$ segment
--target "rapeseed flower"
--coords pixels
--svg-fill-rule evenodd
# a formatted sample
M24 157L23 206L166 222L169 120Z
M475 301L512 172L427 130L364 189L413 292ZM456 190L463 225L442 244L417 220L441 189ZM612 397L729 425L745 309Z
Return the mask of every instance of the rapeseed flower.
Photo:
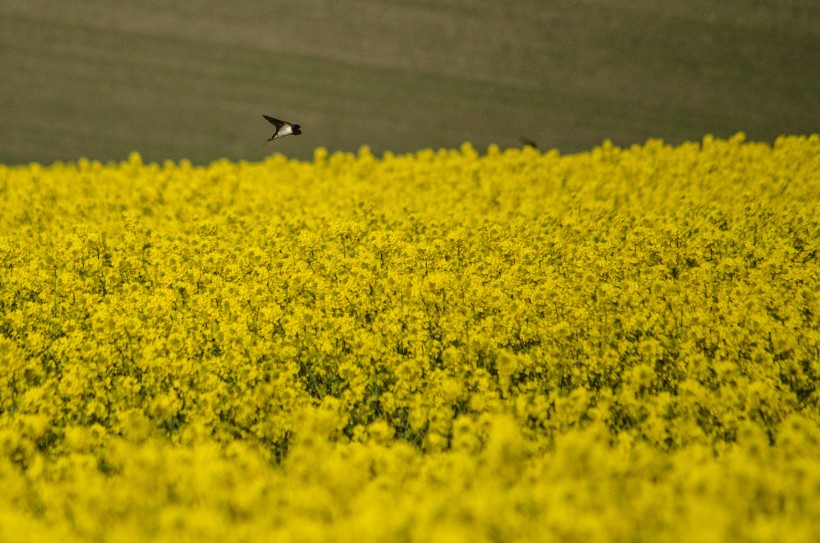
M741 135L671 146L656 140L624 149L609 142L579 155L490 147L483 156L468 143L455 150L424 150L408 155L316 151L310 163L274 155L259 163L220 161L201 167L186 161L147 165L136 152L122 163L78 162L0 167L0 540L7 541L349 541L564 540L617 541L814 541L820 530L819 286L820 136L782 136L771 145L749 142Z

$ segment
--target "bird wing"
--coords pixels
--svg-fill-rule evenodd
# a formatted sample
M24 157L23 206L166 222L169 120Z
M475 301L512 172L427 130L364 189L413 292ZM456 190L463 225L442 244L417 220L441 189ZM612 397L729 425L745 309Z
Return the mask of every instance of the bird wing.
M284 121L265 115L262 116L271 123L275 125L277 129L278 129L286 124L288 124Z

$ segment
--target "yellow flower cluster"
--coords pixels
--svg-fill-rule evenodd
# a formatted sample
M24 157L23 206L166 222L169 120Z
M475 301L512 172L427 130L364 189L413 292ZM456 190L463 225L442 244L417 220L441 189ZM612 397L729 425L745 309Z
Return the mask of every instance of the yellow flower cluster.
M119 165L88 162L0 167L0 536L1 542L290 541L516 542L817 541L820 529L820 136L781 137L771 145L746 142L741 134L727 140L711 138L674 147L655 140L623 150L608 143L578 155L491 147L481 156L472 147L376 157L365 146L357 154L317 152L310 163L272 156L259 163L217 161L204 168L188 163L144 164L137 153Z

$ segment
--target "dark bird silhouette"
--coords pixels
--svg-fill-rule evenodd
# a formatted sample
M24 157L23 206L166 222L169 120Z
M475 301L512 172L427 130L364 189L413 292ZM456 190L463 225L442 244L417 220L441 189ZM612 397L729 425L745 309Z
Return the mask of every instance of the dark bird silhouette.
M537 144L532 140L529 139L525 137L520 137L519 140L523 145L525 147L531 147L537 150L538 148Z
M272 136L268 139L266 143L275 139L289 135L301 135L301 128L299 124L292 123L284 121L265 115L262 116L275 126L276 130Z

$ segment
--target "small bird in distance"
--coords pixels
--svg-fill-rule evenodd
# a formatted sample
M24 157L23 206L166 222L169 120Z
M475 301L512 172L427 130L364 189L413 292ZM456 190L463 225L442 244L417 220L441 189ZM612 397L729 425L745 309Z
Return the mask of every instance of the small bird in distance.
M532 140L525 137L520 137L519 140L525 148L526 147L530 147L537 150L538 149L538 145Z
M266 141L266 143L278 138L290 135L301 135L301 128L299 124L291 123L274 118L264 114L263 117L275 126L276 130L272 136Z

